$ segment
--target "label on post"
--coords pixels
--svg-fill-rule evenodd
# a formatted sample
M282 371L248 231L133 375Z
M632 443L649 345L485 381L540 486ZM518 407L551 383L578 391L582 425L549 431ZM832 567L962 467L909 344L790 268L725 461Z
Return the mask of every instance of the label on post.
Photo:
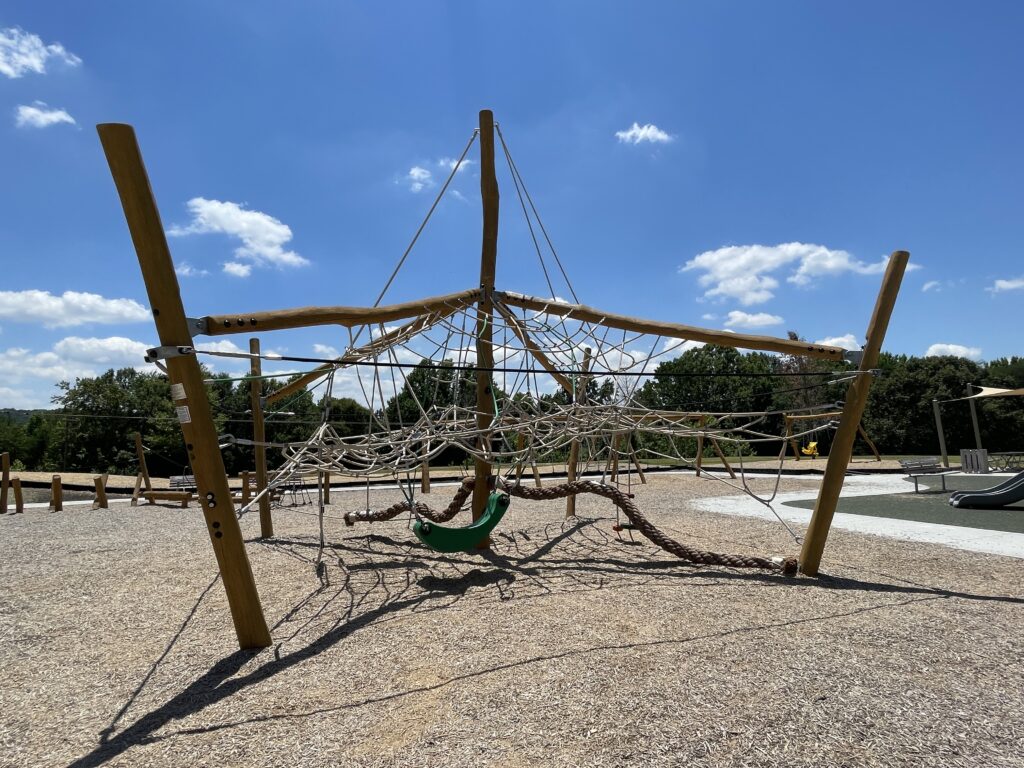
M175 408L178 419L181 424L186 424L191 422L190 412L188 406L179 406Z
M172 400L182 400L186 399L185 390L183 384L178 383L171 385L171 396Z

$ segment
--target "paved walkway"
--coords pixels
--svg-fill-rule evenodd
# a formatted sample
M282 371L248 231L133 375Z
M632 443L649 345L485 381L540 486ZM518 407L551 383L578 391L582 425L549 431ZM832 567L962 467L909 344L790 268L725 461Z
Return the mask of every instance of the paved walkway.
M1024 559L1024 534L873 516L860 515L837 512L833 520L833 528L906 540L939 544L964 550L1020 558ZM864 496L907 493L908 485L901 476L883 475L846 477L842 497ZM693 502L698 508L719 513L775 520L773 513L760 503L746 495L698 499ZM817 491L798 491L778 494L773 504L778 515L789 524L805 530L811 516L811 510L789 506L788 502L814 500ZM993 484L1000 481L992 474Z

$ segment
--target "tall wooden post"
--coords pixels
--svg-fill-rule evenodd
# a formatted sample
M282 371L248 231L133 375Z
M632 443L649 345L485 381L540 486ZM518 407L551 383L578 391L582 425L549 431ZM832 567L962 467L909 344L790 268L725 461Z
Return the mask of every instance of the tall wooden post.
M943 465L947 468L949 467L949 460L941 414L939 401L933 398L932 404L935 423L938 436L939 446Z
M50 511L55 512L60 512L63 508L63 496L62 481L60 475L53 475L51 482L51 494Z
M249 339L251 386L251 408L253 419L253 439L255 443L255 455L256 493L260 494L265 490L268 482L266 447L262 444L265 440L265 432L262 393L262 377L259 339L254 337ZM259 500L261 538L268 538L274 535L269 494L263 494Z
M15 501L15 513L24 513L24 503L21 482L21 478L16 477L11 480L11 484Z
M489 431L494 417L493 369L493 300L496 266L499 207L499 192L495 172L495 154L493 113L489 110L482 110L479 114L481 189L483 213L483 226L480 277L481 298L478 304L478 314L475 332L477 358L476 391L477 429L482 431L477 447L482 451L489 450L490 435ZM490 492L491 463L477 456L474 460L475 483L472 504L473 521L479 520L485 509ZM490 548L490 538L485 538L477 547L483 549Z
M810 576L817 575L824 548L841 491L845 474L852 455L853 445L866 404L871 381L870 371L877 366L881 348L909 257L907 251L896 251L890 257L869 325L859 369L862 373L856 376L848 388L840 422L833 441L815 508L806 532L800 559L800 572Z
M181 299L177 279L160 218L133 129L124 124L102 124L97 127L137 254L161 346L175 351L165 361L171 383L171 393L197 485L209 535L225 588L239 644L244 649L270 646L271 640L235 512L199 363L191 349L193 344Z
M592 362L592 351L589 347L585 349L582 374L579 378L572 396L575 403L580 404L586 404L587 400L588 373ZM580 441L577 437L571 441L567 468L567 482L573 482L577 479L580 448ZM567 504L565 518L570 518L576 516L576 495L569 495L566 500Z

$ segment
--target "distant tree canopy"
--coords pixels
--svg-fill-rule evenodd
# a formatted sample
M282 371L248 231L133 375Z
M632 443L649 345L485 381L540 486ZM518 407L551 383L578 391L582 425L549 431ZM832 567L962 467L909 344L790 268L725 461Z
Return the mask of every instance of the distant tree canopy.
M26 412L0 411L0 450L9 451L16 467L30 470L135 473L137 469L133 433L139 431L148 450L147 462L153 475L177 474L187 470L187 458L165 375L126 368L58 385L57 410ZM817 374L840 371L834 363L761 353L743 354L731 348L709 345L689 350L660 366L637 391L636 399L647 407L666 410L720 412L790 410L838 402L844 397L848 382ZM1014 357L979 363L956 357L917 357L882 353L862 424L882 452L888 454L935 454L938 450L931 401L965 397L968 384L1013 388L1024 388L1024 358ZM421 408L475 407L475 372L456 369L450 360L437 363L424 360L406 376L397 393L378 392L376 412L350 398L317 399L305 389L266 410L266 436L271 443L305 440L320 422L328 405L330 422L341 436L354 435L386 425L415 424ZM252 438L251 383L206 372L209 399L219 434ZM991 450L1024 450L1024 397L976 400L983 445ZM951 453L975 445L968 402L962 401L941 405L947 445ZM253 467L252 447L233 445L224 449L225 466L231 475ZM587 399L593 403L613 403L616 390L613 381L596 377L587 381ZM783 418L774 417L760 425L761 432L782 435ZM458 463L466 457L455 447L438 458L444 463ZM565 405L572 396L560 390L540 400ZM265 380L263 395L279 390L286 382ZM779 443L752 446L759 453L778 453ZM506 396L496 385L494 396L500 403ZM650 448L658 442L647 438Z

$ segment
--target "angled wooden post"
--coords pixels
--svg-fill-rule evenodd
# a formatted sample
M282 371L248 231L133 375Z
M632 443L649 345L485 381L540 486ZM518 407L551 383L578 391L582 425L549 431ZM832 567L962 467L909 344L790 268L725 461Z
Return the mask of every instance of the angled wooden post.
M421 470L421 493L425 494L429 494L431 489L430 466L428 459L424 459L421 463L420 472Z
M13 492L15 503L15 513L24 513L24 502L21 483L21 478L16 477L11 480L11 485Z
M477 357L476 390L477 429L481 431L477 449L489 453L490 431L495 412L493 387L493 295L495 282L499 209L499 193L495 171L494 120L491 110L482 110L479 115L481 192L483 212L483 225L480 276L480 288L482 294L477 306L478 315L475 332ZM475 522L483 515L490 494L491 464L483 458L474 457L474 474L475 482L472 501L472 517ZM490 548L490 537L481 541L477 549Z
M223 581L239 644L244 649L270 646L271 640L235 512L199 363L193 351L193 343L180 295L177 279L160 218L133 129L123 124L104 124L97 127L137 254L171 385L171 393L195 479L210 539Z
M967 384L967 394L973 430L976 443L976 448L980 450L983 448L976 406L974 399L971 399L972 394L972 384Z
M266 489L268 481L267 462L265 440L265 431L262 394L262 378L259 339L254 337L249 340L250 353L251 393L251 408L253 419L253 439L255 443L255 457L256 493L260 494ZM270 500L270 495L265 493L258 499L261 533L262 539L274 536Z
M240 491L240 502L243 507L249 503L251 496L250 480L249 479L250 473L246 470L240 471L240 480L241 484Z
M909 257L907 251L896 251L890 256L867 332L858 373L848 387L840 422L828 458L825 473L813 513L805 537L800 558L800 571L810 576L817 575L828 534L842 488L844 478L852 453L853 444L866 404L871 381L870 371L877 366L882 345Z
M937 432L942 461L943 465L947 468L949 467L949 460L941 414L939 401L933 398L932 403L933 411Z
M8 451L0 454L0 514L6 514L8 510L8 489L10 481L9 475L10 469L10 460Z
M95 497L92 505L92 509L108 509L108 501L105 487L108 479L108 473L94 477Z

